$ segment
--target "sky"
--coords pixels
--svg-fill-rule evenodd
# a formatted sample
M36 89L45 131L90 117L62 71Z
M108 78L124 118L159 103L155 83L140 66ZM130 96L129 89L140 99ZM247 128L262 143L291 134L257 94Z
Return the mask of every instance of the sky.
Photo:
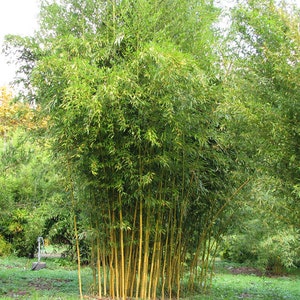
M38 28L38 20L39 4L39 0L0 0L0 86L7 86L13 80L15 73L15 65L8 65L6 62L6 58L1 51L5 35L10 34L14 34L24 36L28 36L34 33L34 30ZM229 2L232 0L218 0L221 2ZM300 0L294 0L294 2L300 5Z
M15 72L15 66L6 64L6 57L2 53L2 47L5 35L10 34L14 34L23 36L27 36L33 34L34 30L38 28L38 24L39 0L0 0L0 86L7 86L13 79Z

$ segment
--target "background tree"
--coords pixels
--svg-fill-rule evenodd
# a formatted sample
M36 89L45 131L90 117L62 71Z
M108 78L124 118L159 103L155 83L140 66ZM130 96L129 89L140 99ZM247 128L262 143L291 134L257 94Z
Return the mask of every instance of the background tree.
M235 142L240 153L245 153L242 162L247 162L253 178L251 188L243 198L249 200L243 205L244 212L249 220L242 231L244 236L256 234L252 249L248 252L250 257L254 254L255 259L261 259L264 265L291 266L297 262L297 256L299 252L299 175L299 83L297 79L299 75L299 11L294 7L290 7L286 4L276 5L274 1L249 1L234 8L232 16L233 20L231 42L232 57L228 74L225 102L222 106L225 110L226 125L233 134L231 141ZM253 231L255 223L257 230ZM242 247L246 248L245 242Z
M38 142L33 139L33 131L42 129L47 121L43 120L38 122L36 116L38 111L31 108L28 105L13 101L12 95L4 88L2 89L0 110L1 126L0 151L0 168L1 172L0 181L1 186L0 199L1 208L0 219L0 236L9 248L18 255L23 256L33 256L36 249L36 243L37 237L43 235L45 237L49 235L46 229L46 225L52 219L56 218L61 214L58 212L54 212L54 208L60 207L63 192L61 186L61 179L59 174L51 160L49 148L42 141ZM48 225L48 231L51 227Z
M0 87L0 132L1 136L5 138L8 133L19 127L25 127L23 128L33 129L36 125L34 122L34 115L28 104L25 105L19 102L14 101L12 93L7 87Z

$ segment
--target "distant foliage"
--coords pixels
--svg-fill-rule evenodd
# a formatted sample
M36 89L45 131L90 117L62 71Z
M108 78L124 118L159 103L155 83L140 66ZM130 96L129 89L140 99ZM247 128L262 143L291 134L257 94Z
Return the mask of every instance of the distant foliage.
M0 216L0 231L3 255L10 251L20 256L33 256L37 248L37 237L45 234L45 223L48 218L52 218L60 215L62 211L59 203L64 192L60 183L60 173L55 169L55 165L51 159L49 150L42 140L37 142L34 137L37 131L42 131L46 122L37 117L38 110L32 108L28 105L17 102L7 90L3 88L1 96L2 102L0 106L0 113L2 134L0 138L0 203L1 207Z
M1 234L0 237L0 257L3 256L5 256L11 254L11 247L10 243L7 242L6 239L5 240Z
M226 248L225 253L230 259L245 261L250 260L256 262L277 273L276 268L291 267L297 264L299 253L300 230L299 225L300 214L299 187L300 170L299 166L300 156L299 148L300 140L300 102L299 67L300 55L299 8L290 6L285 2L267 1L247 1L236 6L232 11L232 25L223 62L227 68L227 76L224 91L225 95L224 102L217 108L224 117L224 126L231 136L229 141L234 144L237 154L237 163L241 165L251 178L249 187L239 195L240 215L232 228L232 234L225 239Z

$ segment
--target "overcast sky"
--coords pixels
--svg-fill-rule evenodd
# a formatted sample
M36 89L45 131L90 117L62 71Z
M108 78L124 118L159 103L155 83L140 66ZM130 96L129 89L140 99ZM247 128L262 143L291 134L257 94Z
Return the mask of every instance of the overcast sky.
M31 35L37 27L37 17L39 9L39 0L0 0L0 45L1 49L3 44L4 36L8 34L15 34L24 36ZM8 85L11 80L13 79L15 70L14 67L6 64L6 59L0 50L0 86Z
M24 36L31 35L38 26L37 19L39 8L39 0L0 0L0 50L2 50L3 39L6 34L15 34ZM14 66L6 64L6 59L0 51L0 86L8 85L12 80L14 76L15 70ZM229 3L232 0L218 0L221 2ZM293 0L298 4L300 4L300 0Z

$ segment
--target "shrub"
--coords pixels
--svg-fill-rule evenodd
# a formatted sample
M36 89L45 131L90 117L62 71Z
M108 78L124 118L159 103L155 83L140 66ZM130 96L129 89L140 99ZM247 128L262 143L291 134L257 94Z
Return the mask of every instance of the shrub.
M4 237L0 235L0 256L5 256L10 254L11 252L11 245L3 238Z
M10 217L6 219L5 226L4 231L3 229L5 239L10 242L11 246L11 250L18 256L29 257L33 257L37 247L37 237L40 235L44 225L43 217L38 215L35 211L30 211L26 209L22 208L23 209L17 209L11 212Z
M226 236L223 240L221 256L225 259L236 262L243 263L250 263L265 269L267 273L276 274L281 274L286 269L298 266L299 262L300 247L299 242L299 235L297 231L292 228L284 228L272 231L267 230L265 231L258 230L259 232L251 231L253 232L246 232L242 234L234 234Z
M240 263L247 263L245 262L252 263L258 260L257 253L256 244L252 242L249 242L249 240L245 234L232 234L234 235L229 235L224 237L222 246L221 255L223 259Z
M264 266L269 273L276 274L280 274L287 268L295 267L299 258L300 251L299 240L299 236L295 230L291 229L283 229L270 236L265 237L259 244L259 264Z

